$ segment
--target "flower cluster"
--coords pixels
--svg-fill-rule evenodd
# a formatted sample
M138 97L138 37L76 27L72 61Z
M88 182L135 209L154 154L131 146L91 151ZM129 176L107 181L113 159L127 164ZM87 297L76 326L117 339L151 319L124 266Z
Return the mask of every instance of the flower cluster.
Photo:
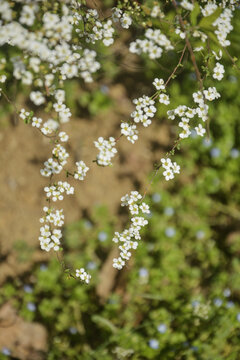
M116 141L113 137L108 138L110 139L109 140L105 140L103 137L99 137L97 141L94 141L95 146L99 149L100 152L98 153L96 162L97 160L98 165L105 166L107 166L112 165L111 160L115 155L117 152L116 147L115 149Z
M64 123L68 122L70 117L71 117L71 113L69 108L67 108L65 104L60 99L59 100L60 96L58 92L55 95L55 97L58 97L58 102L53 104L53 107L56 112L57 112L59 121L60 123Z
M131 224L129 228L124 230L122 233L115 232L115 235L112 241L119 244L120 256L113 259L113 267L121 270L125 266L126 262L130 259L131 255L131 251L136 249L138 246L138 242L141 238L140 233L141 228L147 225L148 221L144 218L144 214L149 214L150 212L149 207L146 203L142 202L142 196L137 191L133 191L129 194L131 195L127 194L121 198L121 206L128 206L130 212L132 216L131 220Z
M165 15L164 14L161 10L159 5L154 5L151 11L151 12L150 16L154 18L160 17L158 18L164 18Z
M64 224L64 219L63 210L55 210L51 208L45 207L44 206L43 210L45 214L41 219L40 217L40 221L43 225L40 229L40 234L39 238L41 249L46 251L49 252L52 248L55 252L60 250L60 240L62 236L62 234L61 230L57 228L53 228L53 226L56 227L60 227Z
M126 13L121 10L122 9L117 8L113 8L112 11L112 17L114 22L120 21L121 26L126 29L128 29L132 23L132 20L130 16Z
M154 107L155 101L149 97L145 95L141 97L133 100L133 104L136 106L135 111L131 113L131 117L132 117L134 122L137 123L141 122L145 128L151 124L151 118L153 118L157 110L155 106Z
M63 195L65 191L67 195L72 194L74 194L74 187L71 186L68 182L64 181L65 182L59 181L58 183L53 185L49 187L45 187L44 190L46 192L46 196L47 198L51 198L54 202L58 200L63 200L64 196L63 198Z
M76 162L77 169L78 170L74 172L74 178L78 180L84 180L85 177L87 172L89 169L83 161L78 161L80 162Z
M228 34L233 30L233 26L231 24L231 19L233 15L232 11L230 9L226 8L220 15L213 24L213 26L217 27L217 30L215 30L215 35L216 33L219 43L224 47L226 47L230 45L230 41L228 40L227 39Z
M7 0L1 1L0 16L5 20L0 29L0 46L6 44L13 46L19 49L19 56L12 56L10 60L13 68L12 74L16 79L21 80L23 84L28 85L34 84L37 88L48 87L53 84L56 77L60 77L63 81L68 78L79 77L83 78L85 82L92 82L92 76L100 67L100 63L96 61L96 52L85 47L83 50L81 46L76 45L77 35L79 41L81 37L89 35L83 30L80 31L80 25L86 24L92 20L86 19L77 14L78 19L78 23L74 24L74 19L78 10L78 5L74 6L74 2L69 6L64 2L60 4L58 15L54 9L52 11L42 12L39 4L26 4L22 6L19 2L12 3L10 8ZM46 98L39 88L31 92L30 97L34 104L38 106L46 102ZM107 21L102 28L106 45L111 44L110 35L112 32L110 24L112 22ZM35 23L36 13L38 20L37 32L34 27ZM24 53L30 54L26 62ZM43 70L49 72L42 76ZM13 20L17 17L19 18L19 22Z
M110 20L108 20L104 25L101 21L97 20L96 20L92 29L92 33L88 34L88 36L87 40L94 44L95 44L96 41L101 40L105 46L110 46L114 41L113 36L114 32L114 28L112 26L112 21Z
M78 277L83 281L88 284L89 284L91 277L91 275L90 275L86 272L84 268L79 268L81 269L76 269L76 277Z
M209 106L206 104L206 100L211 101L219 98L220 96L215 87L210 87L204 90L193 93L193 98L194 102L198 105L196 108L191 108L184 105L179 105L176 109L170 110L167 113L169 119L174 120L176 116L181 117L178 126L182 129L178 137L182 139L187 138L191 135L191 128L190 123L196 115L204 122L208 119L208 112ZM198 124L195 128L197 135L202 136L207 132L203 127L202 124Z
M223 65L218 62L217 61L216 65L213 70L214 74L213 72L213 78L214 78L220 81L221 80L223 79L225 70Z
M62 171L63 167L67 162L67 157L68 159L69 155L63 146L59 144L57 144L52 151L53 157L48 159L44 164L44 168L40 170L42 176L49 177L53 175L54 174L58 174Z
M139 39L135 41L130 43L130 49L129 47L130 52L135 53L139 55L143 53L148 55L150 59L157 59L161 57L164 49L168 51L168 50L172 50L174 48L168 38L162 33L160 29L156 29L154 30L150 28L145 31L144 38L143 40Z
M170 180L174 178L174 174L179 174L180 172L180 166L175 162L172 163L171 159L169 158L162 158L161 160L162 166L164 169L163 175L164 175L166 181Z
M138 130L136 129L136 125L134 124L125 123L121 123L121 134L126 136L129 141L134 144L135 142L138 138Z

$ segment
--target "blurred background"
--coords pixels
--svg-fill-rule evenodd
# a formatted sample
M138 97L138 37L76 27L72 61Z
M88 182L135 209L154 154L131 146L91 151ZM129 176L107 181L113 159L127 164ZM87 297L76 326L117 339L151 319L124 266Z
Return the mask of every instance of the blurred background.
M225 80L216 84L222 98L210 106L210 138L200 138L194 133L184 141L174 158L181 167L181 174L167 184L160 171L149 188L155 164L171 149L178 134L177 123L166 118L166 111L182 104L192 107L192 93L197 90L196 79L187 54L175 80L168 87L171 102L170 106L160 105L151 126L140 131L139 140L133 145L123 138L117 143L118 151L113 167L106 168L98 167L93 161L98 153L92 142L99 137L119 136L119 123L127 120L134 107L131 101L138 96L153 94L152 82L155 77L167 79L178 62L179 53L169 52L158 61L137 57L128 52L129 32L123 32L110 49L96 45L102 67L92 85L76 80L66 82L66 103L73 113L71 121L62 127L70 137L67 147L72 162L83 160L90 169L84 182L75 183L75 195L64 199L65 226L63 243L64 251L59 260L54 253L45 253L39 249L39 221L45 201L43 188L47 185L47 180L39 175L42 164L49 156L52 146L41 134L15 117L12 106L1 100L0 117L0 286L0 359L118 359L240 359L239 337L240 333L240 188L239 179L240 171L239 72L224 55L223 62L226 67ZM134 189L143 193L148 186L146 200L151 210L141 243L125 269L120 272L112 267L112 258L117 255L111 240L115 231L122 231L128 220L128 215L120 206L120 198ZM19 107L34 108L28 101L29 90L13 79L8 94ZM61 265L62 258L70 268L86 267L92 277L91 284L87 286L67 276ZM232 49L236 56L240 54L236 34L240 33L239 15L235 20L235 31L232 35ZM206 79L206 86L213 86L212 79Z

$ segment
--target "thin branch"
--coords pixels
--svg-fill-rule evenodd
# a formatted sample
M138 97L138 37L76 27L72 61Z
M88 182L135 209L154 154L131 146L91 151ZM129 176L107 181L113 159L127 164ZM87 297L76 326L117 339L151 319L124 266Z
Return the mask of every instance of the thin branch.
M175 0L172 0L174 6L177 12L179 19L179 20L181 27L185 34L185 41L189 51L193 65L195 70L196 76L198 80L200 86L201 92L203 89L203 82L196 60L192 47L187 35L185 28L184 22L182 18L181 14L178 13L178 6Z

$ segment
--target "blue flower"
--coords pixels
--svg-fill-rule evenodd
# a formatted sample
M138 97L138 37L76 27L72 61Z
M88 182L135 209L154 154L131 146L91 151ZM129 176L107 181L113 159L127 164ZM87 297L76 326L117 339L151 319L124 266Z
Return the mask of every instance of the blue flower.
M3 347L1 351L2 353L3 354L7 356L10 356L11 354L11 352L8 348L4 347Z
M139 276L142 277L148 277L149 274L147 269L145 268L140 268L139 271Z
M149 341L149 345L152 349L157 350L159 347L159 341L155 339L150 339Z
M31 286L26 284L25 286L24 284L24 291L27 293L32 293L33 290Z
M214 301L214 305L218 307L220 307L221 306L223 302L222 299L219 298L215 298Z
M212 148L210 152L210 154L212 158L216 158L220 156L221 152L221 150L220 149L215 147L216 148Z
M195 307L199 305L201 303L197 300L193 300L192 303L192 307Z
M202 142L205 147L210 147L212 144L212 140L210 139L204 138Z
M160 194L158 193L154 193L152 196L152 201L155 203L159 203L160 202L162 198Z
M164 214L168 216L172 216L174 213L174 209L171 207L166 207L164 210Z
M47 265L45 264L41 264L40 267L41 272L42 271L46 271L47 269Z
M35 312L36 310L36 305L34 303L30 302L28 302L27 305L27 309L32 312Z
M87 269L92 270L94 270L96 267L96 263L93 261L89 261L87 264Z
M102 231L100 233L99 231L98 237L99 241L103 242L107 240L108 236L108 234L106 232Z
M71 334L76 334L78 332L76 328L75 327L71 327L70 326L69 331Z
M166 332L167 328L168 327L164 324L162 323L158 325L157 328L158 331L163 334L164 333Z
M93 227L92 223L88 220L85 220L84 223L85 228L87 229L91 229Z
M165 234L166 236L171 238L172 237L174 236L176 232L174 228L173 227L169 227L165 229Z
M232 150L231 148L230 155L233 159L234 157L234 159L239 157L239 150L235 148L233 148Z
M226 305L226 308L231 308L235 306L234 302L232 301L228 301Z
M203 239L205 235L205 232L202 230L198 230L200 231L197 231L196 235L197 239Z
M223 291L223 294L225 297L229 297L231 294L231 290L228 288L227 288Z

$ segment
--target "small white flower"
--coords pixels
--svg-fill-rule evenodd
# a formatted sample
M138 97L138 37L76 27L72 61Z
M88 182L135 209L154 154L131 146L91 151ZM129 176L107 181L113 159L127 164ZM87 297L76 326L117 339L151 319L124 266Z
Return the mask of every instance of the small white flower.
M171 169L167 169L167 170L163 172L163 174L164 176L167 181L174 178L174 175L172 170Z
M220 81L221 80L223 79L225 70L224 71L224 66L221 64L217 62L216 65L213 70L214 74L213 72L213 78L214 78Z
M153 84L157 90L164 90L165 88L164 81L163 79L155 78Z
M165 105L169 105L170 103L169 96L166 94L160 94L159 98L159 102L165 104Z
M41 126L42 120L41 118L33 117L32 120L32 126L35 127L39 128Z
M150 212L149 207L144 201L140 206L141 211L144 213L145 213L149 214Z
M206 131L202 126L200 123L196 128L195 126L195 129L198 135L201 136L205 136L203 135L207 132Z
M6 79L7 79L6 75L0 75L0 83L5 83Z
M120 270L124 267L125 263L125 261L120 257L116 258L114 258L113 261L113 267L119 270Z
M60 141L65 142L67 142L69 138L69 136L64 132L60 132L59 135Z
M163 168L168 169L171 167L172 163L170 158L165 158L167 159L163 158L162 157L161 161Z
M131 24L132 24L132 20L130 16L125 13L124 13L122 17L120 18L120 22L123 28L128 29Z

